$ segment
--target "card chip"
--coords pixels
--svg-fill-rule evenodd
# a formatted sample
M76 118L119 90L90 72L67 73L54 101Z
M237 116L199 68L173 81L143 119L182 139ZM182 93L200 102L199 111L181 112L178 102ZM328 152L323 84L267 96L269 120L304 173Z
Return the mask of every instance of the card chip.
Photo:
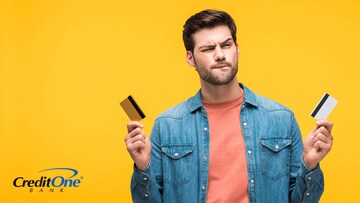
M124 110L130 119L130 120L135 121L139 121L145 118L145 114L143 112L132 97L131 95L130 95L120 103L121 106Z

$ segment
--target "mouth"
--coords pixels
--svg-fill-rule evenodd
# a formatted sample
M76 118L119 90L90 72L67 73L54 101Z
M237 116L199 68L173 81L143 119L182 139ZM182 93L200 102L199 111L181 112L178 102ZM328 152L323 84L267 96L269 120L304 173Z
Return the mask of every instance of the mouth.
M220 65L216 65L211 67L211 69L220 69L230 66L227 64L222 64Z

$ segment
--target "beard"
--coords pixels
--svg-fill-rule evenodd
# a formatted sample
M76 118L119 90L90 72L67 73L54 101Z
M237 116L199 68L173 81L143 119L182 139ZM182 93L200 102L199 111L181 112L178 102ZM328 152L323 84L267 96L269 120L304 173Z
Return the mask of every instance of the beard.
M233 80L237 73L238 69L238 64L237 60L235 65L232 64L228 62L224 62L224 61L216 63L215 65L210 66L210 68L202 67L203 66L197 64L195 60L195 67L201 79L213 85L224 85L228 84ZM218 66L223 66L226 65L231 70L227 70L217 69Z

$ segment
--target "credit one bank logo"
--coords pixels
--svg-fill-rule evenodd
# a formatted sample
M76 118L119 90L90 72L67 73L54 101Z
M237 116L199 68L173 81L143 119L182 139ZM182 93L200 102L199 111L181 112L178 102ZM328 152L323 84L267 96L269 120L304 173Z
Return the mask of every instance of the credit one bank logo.
M77 176L79 172L75 169L71 168L50 168L39 171L39 173L42 173L42 176L36 179L29 179L21 176L14 179L13 185L18 188L29 188L29 192L46 192L44 191L53 192L64 192L65 188L78 188L80 185L83 178L82 175L79 179ZM52 176L50 177L45 174L49 171L56 171L56 174L60 174L59 175ZM62 174L68 174L69 172L72 174L69 176L60 175Z

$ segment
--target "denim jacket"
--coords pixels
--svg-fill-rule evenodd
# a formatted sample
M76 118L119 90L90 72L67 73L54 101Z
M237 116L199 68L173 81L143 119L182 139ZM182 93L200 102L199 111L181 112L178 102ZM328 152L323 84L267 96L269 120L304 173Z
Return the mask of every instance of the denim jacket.
M246 150L246 158L248 173L248 193L250 202L256 203L318 202L323 191L324 184L323 175L319 166L311 171L305 166L302 160L303 148L301 134L293 113L285 107L275 102L254 93L245 86L240 84L244 91L244 101L241 107L240 119ZM131 182L131 190L133 201L137 203L143 202L166 203L206 203L209 163L210 132L206 110L202 104L200 90L195 96L166 111L157 118L153 127L151 137L152 149L150 163L148 167L142 172L135 167Z

